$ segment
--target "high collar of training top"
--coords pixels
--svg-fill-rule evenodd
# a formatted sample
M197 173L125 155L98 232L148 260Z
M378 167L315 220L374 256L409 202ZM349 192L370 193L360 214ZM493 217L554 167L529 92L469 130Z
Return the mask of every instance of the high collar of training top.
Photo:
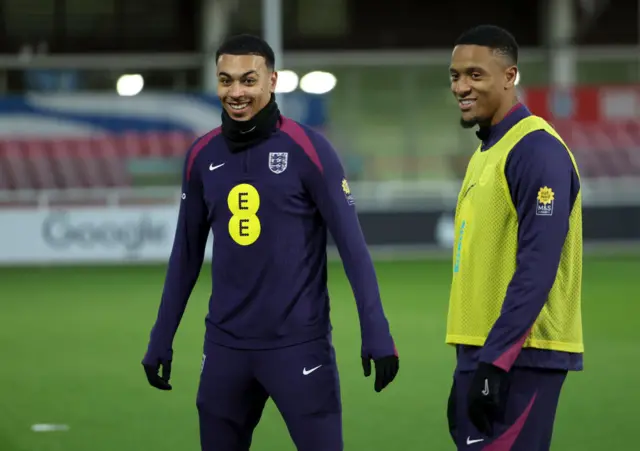
M233 152L239 152L255 146L268 138L277 130L281 117L279 109L274 97L273 93L268 104L248 121L235 121L223 108L221 130L229 148Z

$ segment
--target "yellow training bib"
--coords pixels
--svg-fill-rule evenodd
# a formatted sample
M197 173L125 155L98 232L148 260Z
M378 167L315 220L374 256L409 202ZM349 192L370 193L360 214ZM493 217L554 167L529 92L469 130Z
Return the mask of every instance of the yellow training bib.
M499 316L508 286L515 272L518 234L518 219L505 174L507 157L515 145L525 136L533 131L544 130L565 144L548 123L538 116L529 116L515 125L490 149L483 151L477 150L470 160L458 199L455 222L455 240L453 252L453 273L448 316L446 342L450 344L483 345L493 325ZM582 329L581 304L582 254L582 215L580 190L569 219L569 229L562 252L558 271L546 303L523 346L534 348L572 352L584 352ZM541 215L553 208L553 190L549 187L540 187L538 195L538 208ZM577 174L578 169L573 156L565 143Z

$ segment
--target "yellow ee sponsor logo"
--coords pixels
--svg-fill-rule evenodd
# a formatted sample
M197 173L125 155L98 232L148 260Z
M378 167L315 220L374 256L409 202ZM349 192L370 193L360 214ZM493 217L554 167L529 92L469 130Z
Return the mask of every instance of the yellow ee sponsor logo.
M230 190L227 201L229 209L232 214L228 226L229 233L232 239L238 244L242 246L247 246L255 243L261 233L261 225L260 220L257 215L260 205L260 196L256 188L249 184L244 183L235 186Z

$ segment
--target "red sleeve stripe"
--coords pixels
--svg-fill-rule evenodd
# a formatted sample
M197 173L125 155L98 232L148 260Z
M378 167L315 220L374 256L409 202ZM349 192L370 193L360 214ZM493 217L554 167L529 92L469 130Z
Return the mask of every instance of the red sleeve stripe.
M493 366L494 365L506 371L510 371L511 368L518 356L526 339L529 335L531 331L531 327L523 336L501 355L493 362Z
M186 175L187 180L191 179L190 178L192 168L195 159L198 154L213 138L221 133L221 127L217 127L199 139L194 145L191 150L187 164Z
M302 127L301 127L294 121L288 118L284 118L280 129L291 137L304 151L321 173L323 173L323 167L315 147Z

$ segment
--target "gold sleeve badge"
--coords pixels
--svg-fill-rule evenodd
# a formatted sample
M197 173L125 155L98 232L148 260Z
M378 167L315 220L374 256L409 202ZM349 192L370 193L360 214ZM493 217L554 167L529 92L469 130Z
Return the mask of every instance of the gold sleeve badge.
M349 205L353 205L355 202L348 183L346 179L347 178L343 178L341 184L342 190Z
M347 178L343 178L342 183L342 189L346 196L351 194L350 188L346 179Z
M551 216L553 212L554 197L554 193L552 189L546 186L539 188L537 198L536 215L543 216Z
M552 189L546 186L543 186L538 192L538 201L546 205L546 204L550 204L554 199L554 193Z

